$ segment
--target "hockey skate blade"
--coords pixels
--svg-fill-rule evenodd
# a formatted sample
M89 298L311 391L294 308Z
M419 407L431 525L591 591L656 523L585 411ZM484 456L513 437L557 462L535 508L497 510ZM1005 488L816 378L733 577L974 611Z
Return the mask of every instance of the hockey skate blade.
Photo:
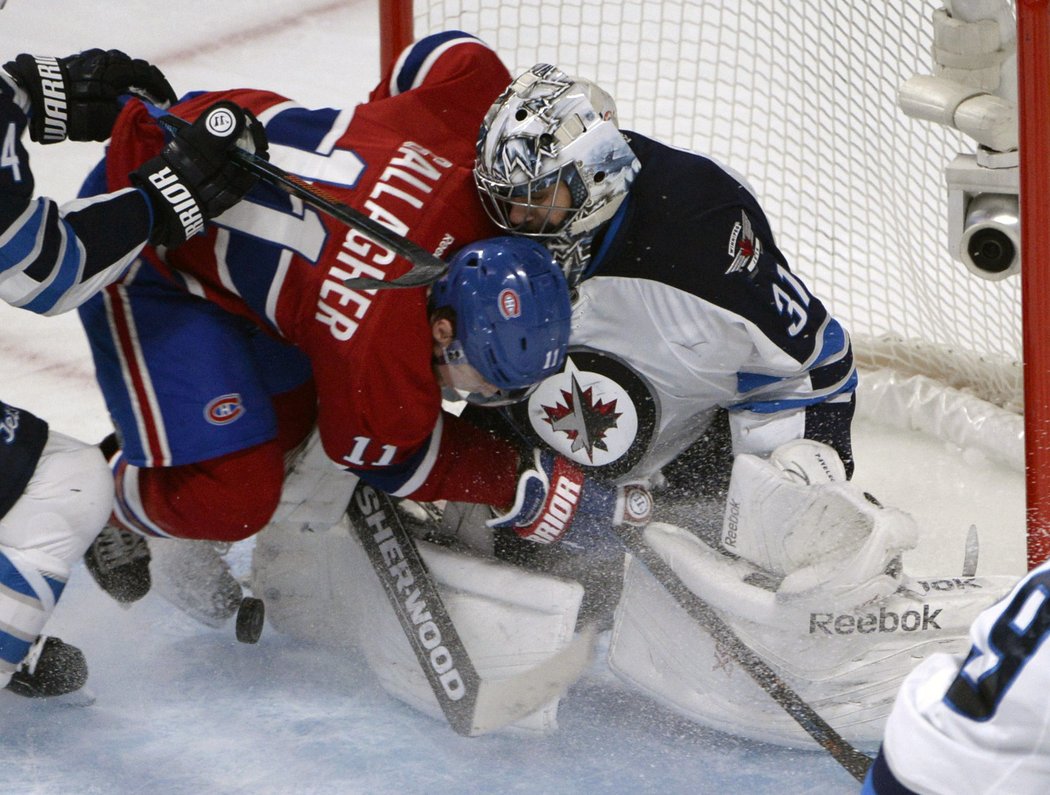
M96 694L91 688L84 686L77 690L63 695L47 699L49 703L55 703L63 706L78 707L85 707L93 705L97 698Z
M534 712L550 701L562 695L582 674L589 666L593 658L597 632L593 626L585 626L566 647L541 664L521 674L504 679L494 680L482 679L479 686L471 730L468 736L476 736L492 732L509 725Z
M63 695L34 698L30 698L0 689L0 698L7 699L9 704L24 704L29 708L39 708L52 705L59 707L88 707L95 703L97 696L91 688L84 686L77 690Z

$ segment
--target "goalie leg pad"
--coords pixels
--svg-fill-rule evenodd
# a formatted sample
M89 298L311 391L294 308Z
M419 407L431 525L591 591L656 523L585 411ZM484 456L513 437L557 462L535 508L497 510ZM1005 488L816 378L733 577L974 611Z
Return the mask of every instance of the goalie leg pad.
M318 432L315 428L285 476L278 507L270 522L275 524L310 525L323 530L339 522L357 483L359 477L336 466L327 456L322 446Z
M222 546L208 541L158 538L148 538L151 558L150 569L153 590L183 612L206 625L215 628L221 627L236 612L243 594L240 585L233 576L221 553Z
M266 604L266 620L274 630L300 641L341 648L357 646L357 637L350 602L355 596L344 561L352 552L350 536L344 519L328 531L315 532L300 523L272 523L256 536L251 563L251 591Z
M1010 576L919 578L903 577L898 591L863 605L839 594L827 594L808 605L781 602L752 565L720 554L685 530L656 522L645 531L646 542L666 561L685 585L719 613L740 639L774 669L778 676L850 743L878 743L901 681L919 660L938 652L961 653L969 647L968 627L978 613L1008 592L1017 578ZM726 650L692 619L638 561L631 558L609 648L609 664L615 675L690 719L728 733L792 747L810 747L814 741L726 654Z

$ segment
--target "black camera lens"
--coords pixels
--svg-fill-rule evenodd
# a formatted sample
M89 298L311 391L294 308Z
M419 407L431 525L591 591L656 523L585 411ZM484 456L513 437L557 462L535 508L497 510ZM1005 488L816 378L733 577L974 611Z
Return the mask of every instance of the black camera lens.
M1007 270L1013 264L1016 254L1016 248L1014 243L1006 233L991 226L975 231L967 242L967 254L976 268L989 273L1001 273Z

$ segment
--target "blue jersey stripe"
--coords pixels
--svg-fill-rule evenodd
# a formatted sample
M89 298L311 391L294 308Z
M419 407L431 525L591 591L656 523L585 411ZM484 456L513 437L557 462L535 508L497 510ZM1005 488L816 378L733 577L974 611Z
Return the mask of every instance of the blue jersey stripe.
M38 201L37 206L30 217L24 222L9 241L0 248L0 270L6 270L25 261L34 251L38 245L48 206L46 202Z
M77 238L65 221L59 221L63 243L63 256L53 271L54 276L50 284L31 301L23 305L24 308L37 313L44 314L54 307L75 285L79 283L84 264L82 253L76 242Z
M462 31L449 31L428 36L416 44L408 53L395 79L395 83L399 94L414 88L420 69L435 50L457 39L462 39L466 42L477 43L481 40Z
M804 397L749 401L729 406L729 412L748 411L761 414L768 414L802 408L824 402L838 395L855 391L858 381L858 377L855 369L852 369L848 378L837 387Z

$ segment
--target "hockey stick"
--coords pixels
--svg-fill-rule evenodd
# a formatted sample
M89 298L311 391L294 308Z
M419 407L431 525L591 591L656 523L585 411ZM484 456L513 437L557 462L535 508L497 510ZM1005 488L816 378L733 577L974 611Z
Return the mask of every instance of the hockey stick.
M416 287L431 285L448 271L447 263L408 239L393 232L363 213L331 196L307 181L286 171L253 153L238 149L232 153L232 158L238 165L264 182L299 198L305 203L360 231L373 242L386 248L412 263L410 271L388 281L364 276L351 277L343 281L344 285L353 289L379 289Z
M494 731L527 716L561 694L576 681L590 663L594 641L594 629L585 629L565 648L538 666L515 676L493 680L482 677L475 668L412 537L405 528L391 497L359 482L347 510L348 518L362 545L447 721L459 735L474 736Z
M644 539L644 528L622 525L614 529L629 552L640 561L660 584L691 617L706 630L749 675L822 747L847 771L859 781L864 780L872 759L849 744L795 692L778 676L776 672L747 645L738 636L710 605L690 590L672 569Z
M364 276L352 277L344 280L344 285L353 289L377 289L417 287L431 285L447 272L449 266L443 260L404 237L395 233L365 214L333 197L306 180L290 173L254 153L235 147L230 156L237 165L263 182L298 198L307 204L339 221L360 231L372 242L384 247L407 260L413 265L408 272L388 281ZM189 123L170 114L159 119L158 124L170 132Z

